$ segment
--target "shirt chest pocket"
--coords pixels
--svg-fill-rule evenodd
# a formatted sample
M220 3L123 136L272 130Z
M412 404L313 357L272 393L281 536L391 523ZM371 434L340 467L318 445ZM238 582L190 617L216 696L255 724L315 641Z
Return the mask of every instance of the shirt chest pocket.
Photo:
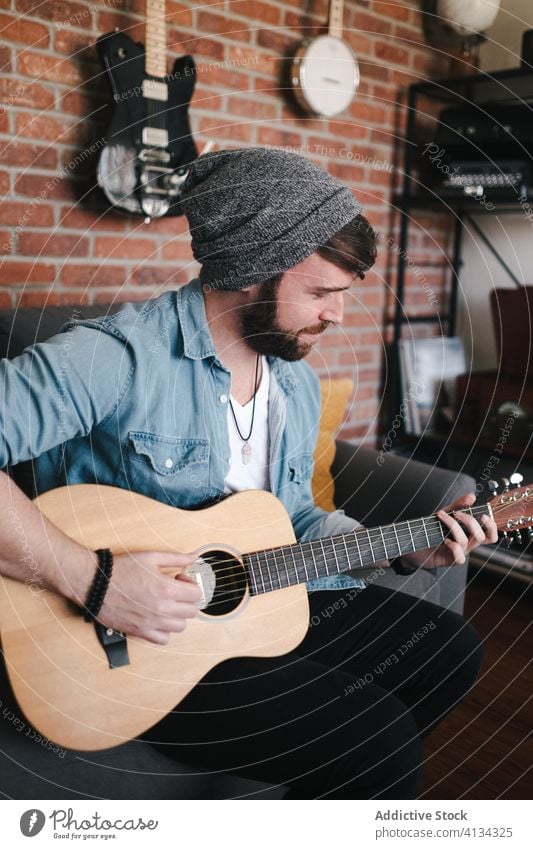
M200 504L205 500L209 485L209 468L210 444L208 439L188 437L171 437L138 431L130 431L128 445L130 468L135 486L142 493L161 500L163 489L166 496L165 501L169 496L176 506L188 507Z
M303 484L311 479L313 471L313 454L306 452L288 458L287 463L287 478L289 482L297 484Z

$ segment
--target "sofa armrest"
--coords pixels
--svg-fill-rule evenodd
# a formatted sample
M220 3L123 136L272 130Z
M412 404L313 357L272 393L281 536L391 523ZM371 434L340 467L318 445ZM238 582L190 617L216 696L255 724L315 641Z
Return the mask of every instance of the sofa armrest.
M401 457L390 453L384 453L338 440L332 470L335 483L335 505L368 527L430 515L443 506L453 502L458 496L475 490L475 482L470 476ZM423 569L408 577L387 574L379 583L417 595L421 595L459 612L463 609L467 569L466 565L430 570Z

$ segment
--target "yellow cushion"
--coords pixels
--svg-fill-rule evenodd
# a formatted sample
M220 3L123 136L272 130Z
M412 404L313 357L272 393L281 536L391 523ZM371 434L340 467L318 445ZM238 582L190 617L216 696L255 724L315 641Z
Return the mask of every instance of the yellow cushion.
M349 398L353 390L353 381L349 379L326 379L321 381L322 408L319 433L317 444L314 457L315 463L312 487L315 504L322 509L329 511L336 510L333 499L334 493L334 484L331 469L335 454L335 436L343 420L345 409Z

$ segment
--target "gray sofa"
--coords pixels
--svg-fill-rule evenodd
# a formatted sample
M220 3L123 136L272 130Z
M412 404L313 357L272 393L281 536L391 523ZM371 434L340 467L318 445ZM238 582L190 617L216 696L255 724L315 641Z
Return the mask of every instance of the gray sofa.
M11 695L3 667L0 671L0 792L4 798L27 799L69 799L84 798L143 799L232 798L238 796L264 798L281 793L262 785L228 776L212 775L175 762L148 744L136 740L114 749L95 753L72 752L56 753L29 730ZM388 454L379 463L377 452L339 441L333 466L336 505L368 526L429 514L458 495L472 488L474 482L468 477ZM40 310L0 313L0 356L15 356L28 344L49 337L72 313L72 308L49 308L42 315ZM436 571L420 570L407 578L390 573L378 579L380 583L413 594L458 611L462 611L466 566ZM105 311L105 307L94 307L82 312L93 315ZM18 481L25 487L29 479L18 469Z

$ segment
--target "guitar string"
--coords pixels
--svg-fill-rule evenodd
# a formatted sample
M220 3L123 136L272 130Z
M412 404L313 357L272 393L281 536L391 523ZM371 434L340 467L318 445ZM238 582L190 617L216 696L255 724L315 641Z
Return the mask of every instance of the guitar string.
M287 568L293 569L299 578L302 574L302 564L297 564L294 555L291 563L285 560L285 550L289 556L297 551L304 560L305 551L304 546L311 548L314 542L316 548L322 541L322 552L316 551L317 556L321 554L327 569L328 557L332 554L337 558L338 553L345 556L350 553L366 556L370 554L375 562L384 558L380 555L375 557L375 549L382 545L387 559L386 542L396 543L396 548L402 548L401 543L405 542L409 543L409 551L412 551L413 534L411 528L414 522L423 522L424 531L429 530L430 534L437 529L442 532L444 526L437 517L430 517L412 520L406 520L402 523L398 523L397 528L402 524L407 525L408 535L400 529L398 534L393 524L393 535L390 531L390 525L379 528L364 529L354 531L354 539L350 541L349 534L324 539L286 545L270 549L265 549L254 552L249 552L243 555L243 560L249 561L251 555L257 555L257 566L249 562L249 570L255 580L259 576L264 584L263 567L266 567L268 577L272 584L272 576L282 584L282 576L279 571L279 565L274 552L278 552L283 559L282 567L287 573ZM217 576L223 579L226 572L230 578L234 574L239 574L241 570L233 564L227 567L217 570ZM464 508L472 515L486 513L485 505L478 505L472 508ZM210 565L216 566L227 561L209 559ZM335 539L342 540L342 549L336 550L335 545ZM332 545L332 551L326 553L323 548L324 543ZM369 533L380 532L380 538L372 540ZM261 564L259 557L262 553L265 558L265 563ZM499 512L508 505L503 505L492 512ZM416 535L420 534L422 529L413 528ZM274 562L268 563L267 556L273 557ZM362 537L363 542L361 546L356 536ZM272 566L277 574L273 575ZM352 550L348 553L348 544ZM368 537L365 545L364 536Z
M316 547L322 543L332 544L334 554L337 550L335 546L337 540L341 546L338 550L342 554L346 543L351 546L359 544L359 539L350 540L350 536L359 536L365 546L364 537L368 538L371 533L379 533L379 539L367 539L365 553L370 553L373 549L373 545L379 547L384 542L412 542L412 532L418 535L426 529L431 533L436 530L440 530L444 527L437 517L429 517L410 520L406 520L396 524L366 529L356 529L351 533L336 535L329 537L310 541L291 543L277 547L248 552L243 556L259 555L275 557L274 551L283 556L283 550L296 551L305 546ZM474 517L474 510L480 516L487 512L482 505L470 509L470 513ZM216 565L226 562L225 560L210 560L211 565ZM413 528L414 522L423 522L423 528ZM402 529L401 525L407 525L407 530ZM217 574L221 574L226 570L222 569Z

